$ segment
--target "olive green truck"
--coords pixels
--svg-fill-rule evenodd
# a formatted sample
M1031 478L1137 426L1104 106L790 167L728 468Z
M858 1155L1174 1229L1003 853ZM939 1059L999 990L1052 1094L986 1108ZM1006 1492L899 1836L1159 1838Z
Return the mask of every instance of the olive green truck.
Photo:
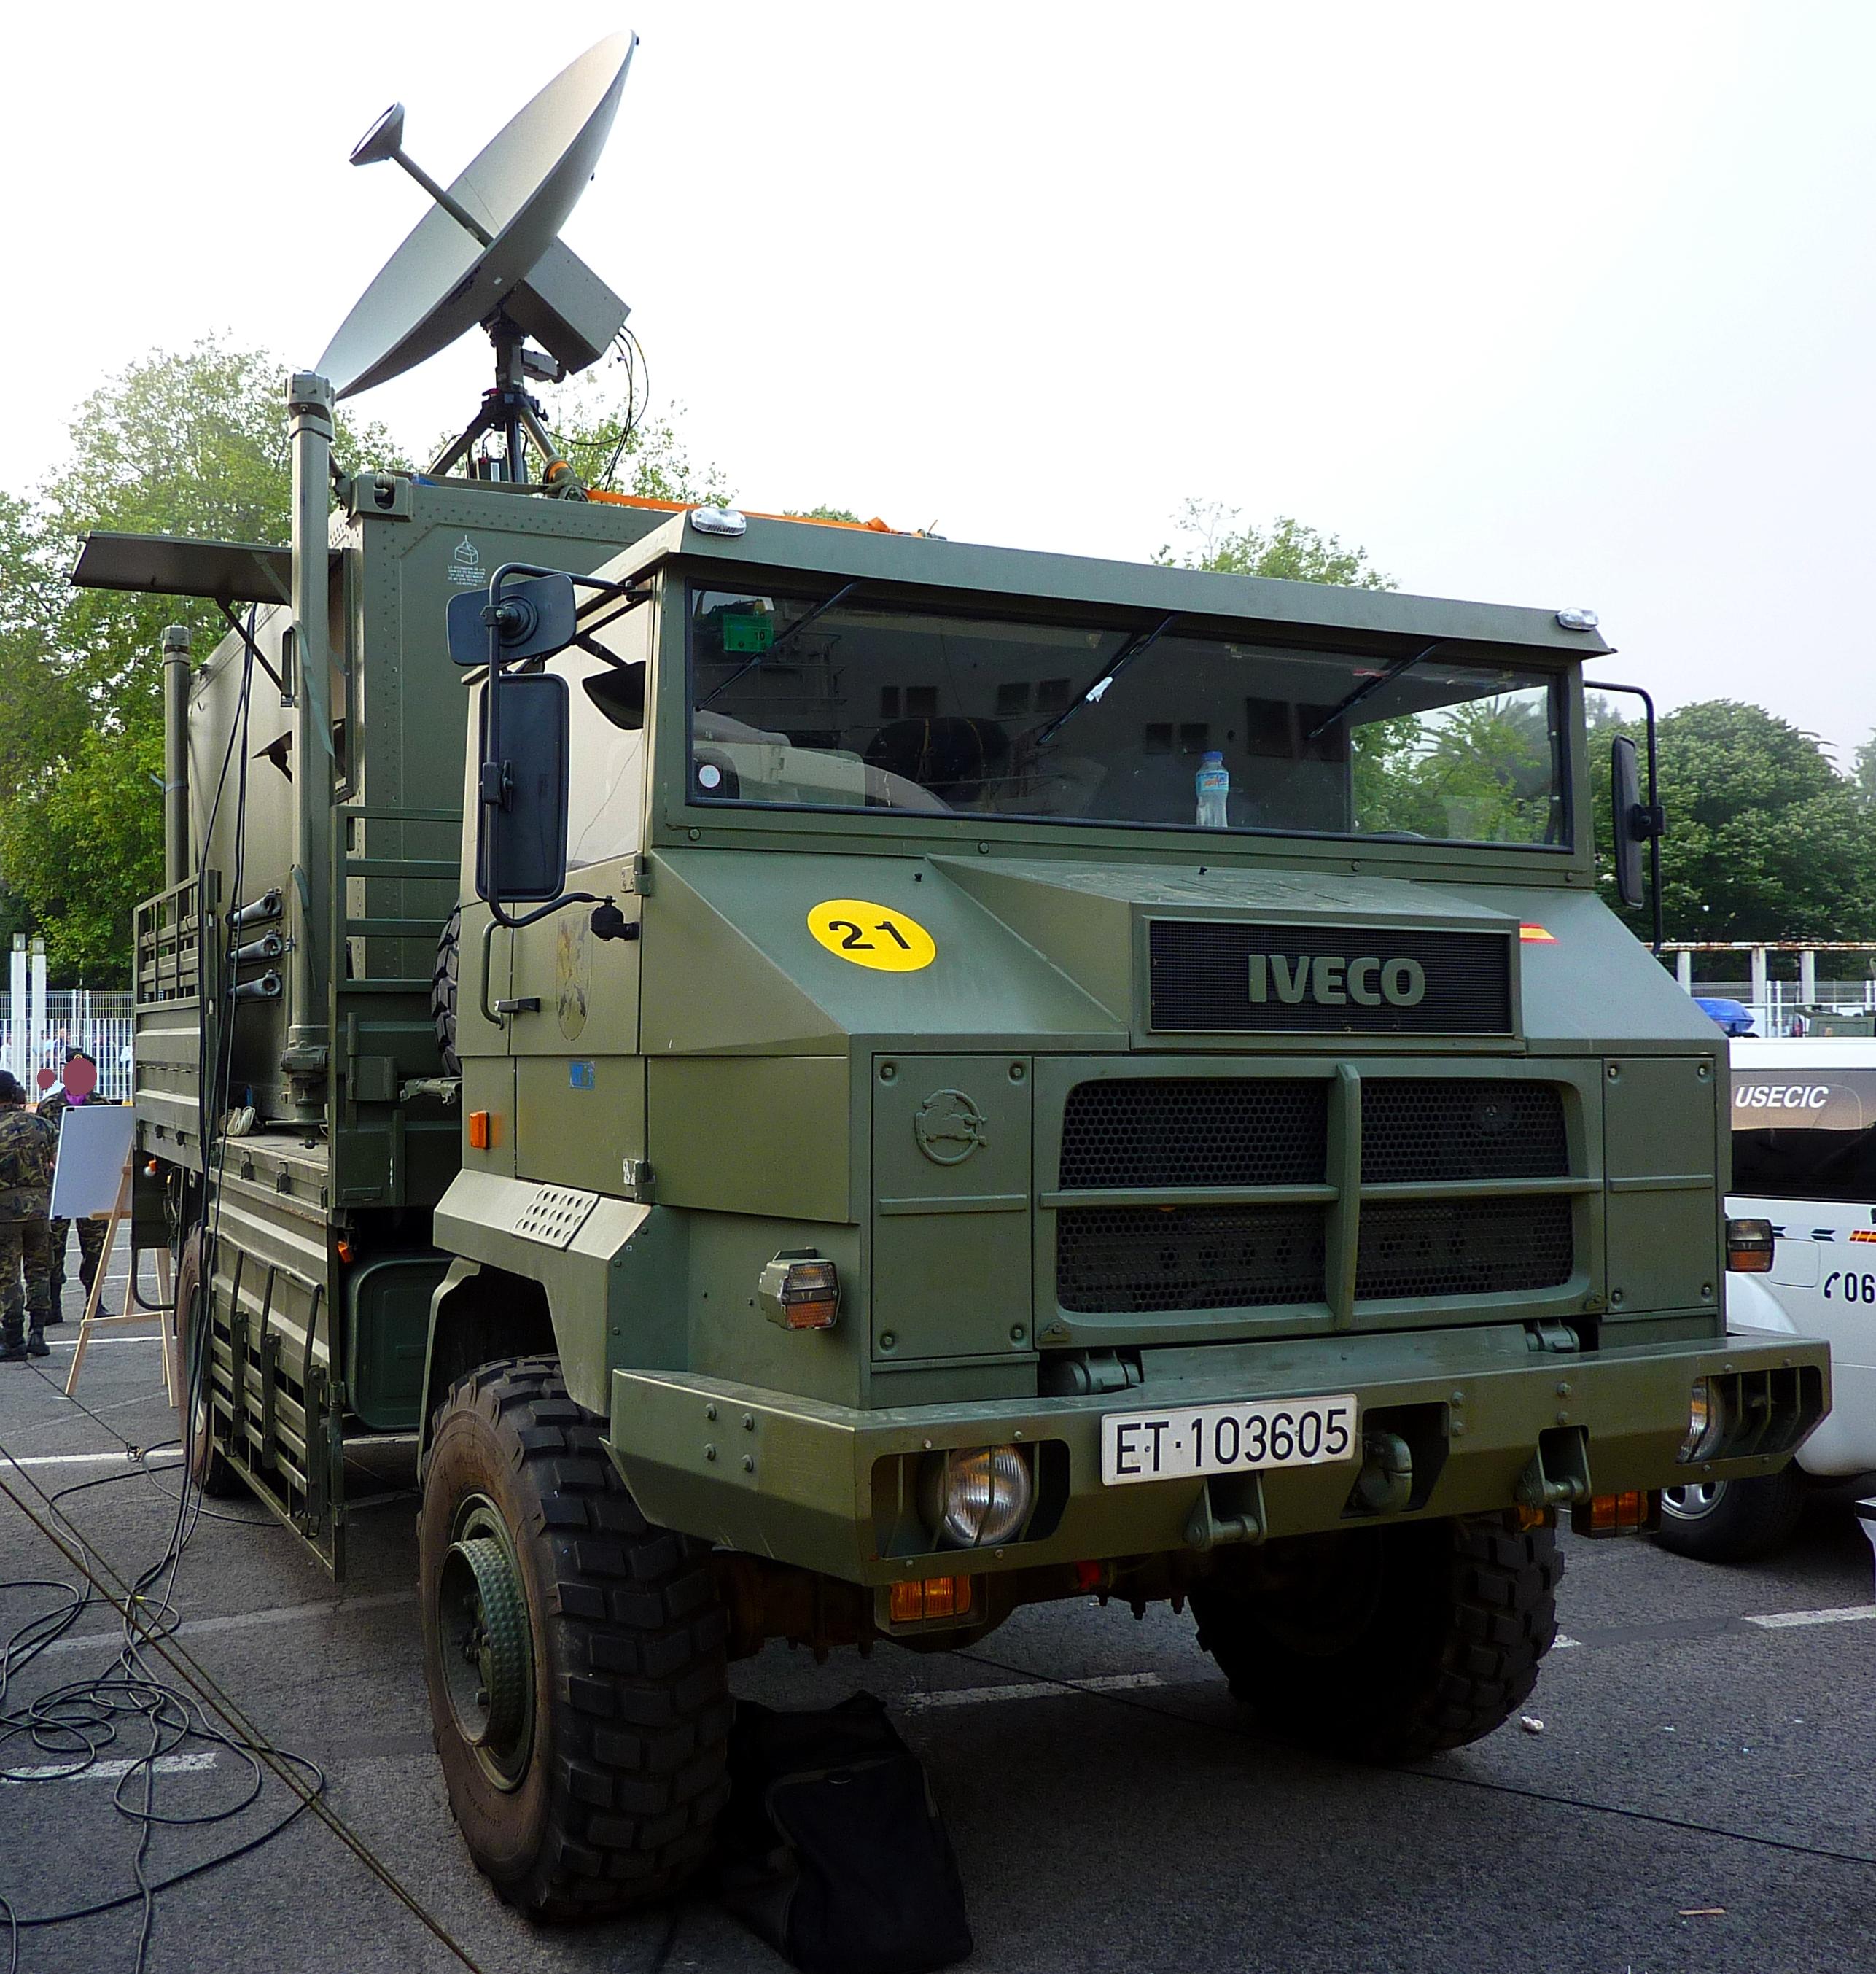
M1663 1485L1773 1471L1828 1405L1823 1348L1725 1335L1726 1044L1596 897L1583 664L1607 649L1586 617L1350 590L371 471L343 478L329 520L330 395L305 375L294 381L292 548L94 536L78 581L218 598L232 628L201 665L171 639L167 886L136 921L139 1241L172 1248L193 1470L210 1489L250 1488L342 1572L348 1450L373 1435L418 1436L421 1625L438 1748L470 1851L508 1898L540 1916L577 1915L662 1891L707 1854L723 1785L726 1661L781 1638L810 1647L966 1644L1031 1602L1190 1602L1203 1646L1275 1732L1380 1759L1458 1745L1516 1710L1553 1636L1559 1510L1589 1533L1648 1526Z

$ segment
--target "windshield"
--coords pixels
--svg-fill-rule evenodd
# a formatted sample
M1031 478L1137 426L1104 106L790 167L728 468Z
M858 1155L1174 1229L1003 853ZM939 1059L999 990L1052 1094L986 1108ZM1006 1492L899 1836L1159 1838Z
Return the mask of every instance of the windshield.
M1438 644L1366 654L1182 635L1158 621L1121 629L941 615L848 601L695 587L690 591L691 800L1125 824L1566 847L1562 695L1557 676Z
M1876 1072L1797 1064L1776 1068L1738 1068L1733 1073L1733 1192L1749 1197L1865 1202L1876 1201Z

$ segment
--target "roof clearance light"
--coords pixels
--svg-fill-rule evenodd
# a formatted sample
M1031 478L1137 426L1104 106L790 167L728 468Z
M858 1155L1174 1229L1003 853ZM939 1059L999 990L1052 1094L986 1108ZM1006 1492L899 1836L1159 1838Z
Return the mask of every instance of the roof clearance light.
M1540 924L1525 921L1520 925L1520 936L1522 943L1557 943L1555 935Z
M746 533L746 517L738 510L718 506L706 506L691 509L690 516L691 525L699 533L711 536L738 537Z
M1599 621L1597 613L1592 609L1577 608L1560 610L1556 614L1556 621L1564 629L1578 631L1592 631L1598 629Z

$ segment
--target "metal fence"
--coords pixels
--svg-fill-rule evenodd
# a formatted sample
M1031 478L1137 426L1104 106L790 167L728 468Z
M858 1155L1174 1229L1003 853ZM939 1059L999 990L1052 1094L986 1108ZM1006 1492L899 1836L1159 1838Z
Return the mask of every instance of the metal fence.
M98 1094L112 1101L126 1100L132 1093L133 997L128 992L108 993L83 989L29 991L23 994L0 993L0 1062L32 1092L52 1086L71 1048L80 1048L91 1055L98 1066Z
M1812 995L1803 996L1799 982L1768 978L1756 998L1751 980L1694 980L1691 991L1694 995L1731 999L1743 1004L1751 1014L1756 1033L1761 1037L1783 1037L1792 1033L1801 1007L1826 1007L1842 1013L1876 1009L1876 981L1868 978L1851 980L1816 980Z

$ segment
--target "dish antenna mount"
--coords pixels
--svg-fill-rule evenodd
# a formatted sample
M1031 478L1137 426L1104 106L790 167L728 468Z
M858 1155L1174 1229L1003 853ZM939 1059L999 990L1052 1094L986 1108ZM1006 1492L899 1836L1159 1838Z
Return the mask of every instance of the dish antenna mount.
M395 160L435 202L349 313L316 365L341 399L370 389L415 367L479 324L494 345L497 379L473 421L429 469L446 474L492 431L503 441L503 477L525 484L529 445L541 457L543 484L575 484L546 429L528 381L556 381L599 360L623 327L628 307L556 237L591 175L615 117L637 37L627 31L589 48L540 92L445 189L403 150L404 106L394 103L351 151L353 166Z

